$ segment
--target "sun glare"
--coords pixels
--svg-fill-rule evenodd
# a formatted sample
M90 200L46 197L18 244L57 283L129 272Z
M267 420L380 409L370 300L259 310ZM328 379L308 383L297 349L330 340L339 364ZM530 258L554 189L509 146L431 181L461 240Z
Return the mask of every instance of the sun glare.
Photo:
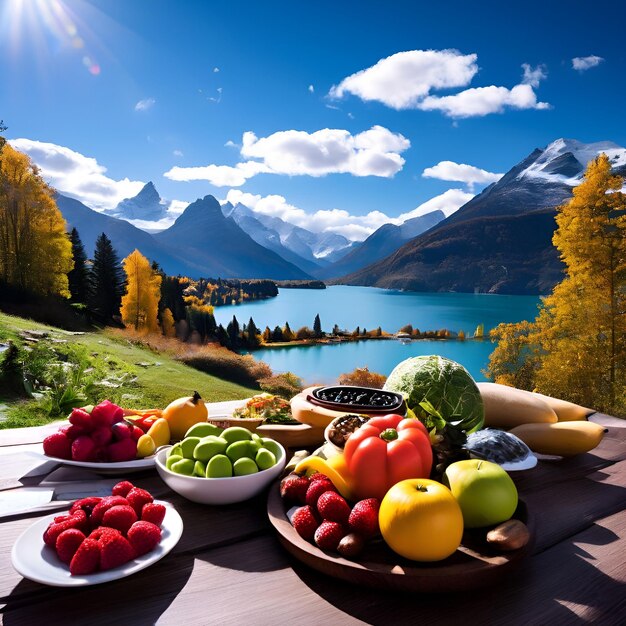
M63 0L7 0L0 14L0 38L10 42L10 51L16 58L26 45L35 49L39 61L43 62L49 55L69 50L79 56L83 66L93 75L100 75L101 69L94 57L93 53L88 53L86 44L87 36L86 27L82 25Z

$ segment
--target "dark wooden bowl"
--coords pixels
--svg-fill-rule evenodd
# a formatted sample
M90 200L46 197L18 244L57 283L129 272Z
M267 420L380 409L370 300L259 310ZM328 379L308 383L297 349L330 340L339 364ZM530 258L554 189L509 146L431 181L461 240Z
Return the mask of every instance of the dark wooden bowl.
M503 580L503 575L514 569L531 552L535 534L534 523L524 502L520 501L514 517L524 522L529 528L530 542L519 550L508 552L498 551L488 544L485 539L488 529L471 530L464 533L462 543L455 553L446 559L435 563L420 563L403 558L396 554L381 540L370 543L357 562L348 560L334 553L327 553L301 538L289 522L277 483L271 487L268 498L268 516L278 535L279 540L288 552L301 562L327 575L353 583L371 587L405 591L430 592L462 591L496 584Z

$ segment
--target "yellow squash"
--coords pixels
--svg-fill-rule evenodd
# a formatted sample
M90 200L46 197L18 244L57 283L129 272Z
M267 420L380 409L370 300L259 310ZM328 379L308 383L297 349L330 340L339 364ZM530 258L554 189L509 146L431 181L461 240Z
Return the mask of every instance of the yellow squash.
M513 428L510 432L520 438L531 450L540 454L553 455L568 457L587 452L599 445L606 431L605 427L595 423L586 421L569 421L568 422L525 424Z

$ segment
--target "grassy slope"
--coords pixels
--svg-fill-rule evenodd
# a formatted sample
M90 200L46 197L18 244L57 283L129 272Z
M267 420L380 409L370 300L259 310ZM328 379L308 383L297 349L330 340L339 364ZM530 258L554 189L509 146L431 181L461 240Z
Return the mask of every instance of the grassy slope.
M132 408L163 407L175 398L189 395L196 389L207 402L213 402L244 398L259 392L234 383L222 380L189 367L164 354L156 353L112 336L106 331L87 333L83 335L75 335L53 327L22 318L6 315L0 312L0 340L16 338L21 330L46 330L54 337L84 345L90 352L122 361L132 368L137 377L137 383L127 391L134 398L126 404ZM8 404L9 408L4 410L9 420L0 423L0 428L36 425L46 423L48 419L33 401L13 403L0 398L0 404ZM137 365L138 363L150 364L146 367Z

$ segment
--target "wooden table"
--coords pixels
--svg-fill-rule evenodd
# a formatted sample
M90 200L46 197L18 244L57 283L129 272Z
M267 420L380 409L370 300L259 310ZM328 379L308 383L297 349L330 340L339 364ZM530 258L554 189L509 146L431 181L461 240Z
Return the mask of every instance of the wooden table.
M532 557L495 587L457 594L408 594L366 589L330 579L292 560L281 548L268 521L264 496L238 505L215 507L193 504L170 492L152 470L128 478L174 504L184 520L184 534L173 552L153 566L130 577L103 585L74 589L51 588L23 579L12 567L10 557L12 545L23 530L50 511L36 511L0 520L0 617L5 625L92 624L266 624L279 625L371 623L376 624L626 624L626 421L595 413L591 419L609 427L602 444L592 452L569 460L541 461L536 469L512 474L536 521L537 539ZM49 431L57 427L48 427L0 431L0 490L19 489L39 482L44 476L23 478L23 461Z

